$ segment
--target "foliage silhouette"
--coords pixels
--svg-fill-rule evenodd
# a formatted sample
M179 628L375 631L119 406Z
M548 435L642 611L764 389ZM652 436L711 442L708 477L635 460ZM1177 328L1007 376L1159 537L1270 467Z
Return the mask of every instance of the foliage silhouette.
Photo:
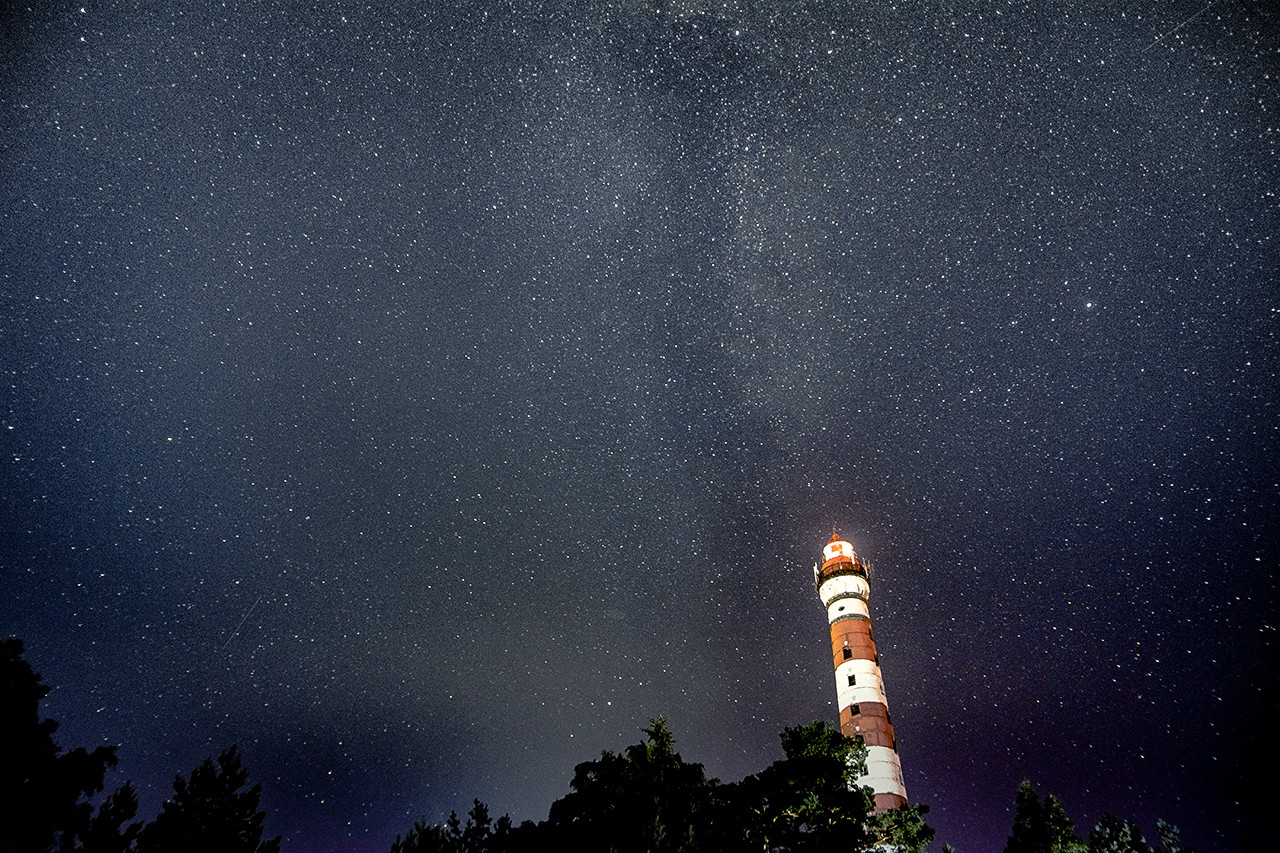
M487 806L476 798L463 826L454 811L444 825L430 825L420 819L404 837L397 836L391 847L391 853L515 853L540 849L532 839L537 829L532 822L526 821L518 827L513 827L510 817L505 815L491 822Z
M1088 853L1153 853L1152 849L1146 842L1137 824L1131 821L1118 818L1109 813L1105 813L1099 822L1089 834L1088 845Z
M1180 831L1178 827L1158 818L1157 823L1157 833L1165 853L1199 853L1193 848L1181 845Z
M1023 781L1017 792L1015 800L1015 820L1003 853L1083 853L1086 844L1076 835L1073 823L1067 815L1060 801L1051 794L1047 795L1042 803L1029 781Z
M527 821L514 829L506 816L490 826L487 808L477 799L463 827L455 812L443 826L418 821L405 837L397 836L390 853L536 853L574 849L628 853L726 853L772 851L791 853L838 851L848 853L884 844L904 853L921 853L933 838L933 829L923 820L927 807L912 806L881 815L871 815L873 800L869 790L852 784L865 769L866 746L822 722L786 729L781 736L785 757L758 774L727 786L706 777L701 765L683 761L664 718L650 719L645 741L618 754L605 750L599 759L576 766L570 793L553 804L546 822L536 825Z
M174 795L164 803L155 820L143 828L137 840L137 853L279 853L281 838L262 841L265 814L259 810L261 786L256 784L244 791L248 776L233 745L218 756L217 767L208 757L191 773L189 781L178 775L174 782Z
M709 807L709 783L700 764L688 764L674 751L675 742L664 718L650 719L645 743L630 746L621 756L605 750L599 760L578 764L571 782L572 792L551 805L545 835L564 848L613 849L619 852L680 850Z
M1162 820L1157 820L1157 828L1162 847L1148 845L1137 824L1106 812L1089 834L1087 844L1079 839L1060 801L1050 794L1041 802L1028 781L1024 781L1018 790L1015 801L1015 820L1004 853L1197 853L1194 848L1181 846L1179 828Z
M64 754L52 738L59 724L54 719L39 720L39 703L51 690L25 660L22 640L11 638L0 641L0 740L5 756L0 765L0 843L5 851L69 851L77 849L112 851L126 849L138 828L120 829L136 812L136 797L128 783L108 798L95 816L90 798L102 791L106 770L116 765L115 747L96 747L91 753L80 747Z
M82 835L82 850L86 853L126 853L130 851L142 827L141 822L122 827L136 815L138 804L136 793L130 781L126 782L104 801Z
M744 831L725 849L784 849L788 851L858 849L868 840L865 825L874 803L869 789L852 786L853 781L865 771L866 747L862 742L843 735L824 721L807 725L788 728L780 734L785 758L737 784L729 799L736 802L736 820Z
M914 803L902 806L896 809L869 817L866 824L867 842L873 847L895 850L899 853L925 853L935 836L935 831L925 820L929 805Z

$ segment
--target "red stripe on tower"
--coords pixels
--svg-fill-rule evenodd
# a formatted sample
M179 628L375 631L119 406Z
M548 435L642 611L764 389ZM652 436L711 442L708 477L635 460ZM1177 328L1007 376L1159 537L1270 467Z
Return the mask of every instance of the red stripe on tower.
M856 785L872 787L877 814L906 804L906 792L872 631L868 607L869 589L867 565L861 562L850 543L839 538L833 530L832 540L824 547L824 561L820 570L815 566L815 583L829 618L841 729L845 735L862 738L868 748L867 773L856 780Z

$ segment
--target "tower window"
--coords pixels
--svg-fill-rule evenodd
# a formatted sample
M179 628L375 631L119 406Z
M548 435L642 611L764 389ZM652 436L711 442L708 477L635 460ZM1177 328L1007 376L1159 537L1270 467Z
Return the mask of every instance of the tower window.
M848 677L848 686L855 686L855 675L851 674Z
M848 660L852 659L852 650L848 647L843 648L843 659Z

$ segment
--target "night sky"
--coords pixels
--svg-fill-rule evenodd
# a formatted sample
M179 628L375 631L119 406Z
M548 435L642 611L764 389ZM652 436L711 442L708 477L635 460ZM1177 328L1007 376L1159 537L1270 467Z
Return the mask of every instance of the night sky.
M579 763L639 741L648 717L667 715L683 757L732 782L781 758L781 728L837 715L828 633L811 572L834 525L873 566L871 609L909 795L959 853L992 853L1004 846L1020 781L1060 797L1083 835L1106 810L1139 821L1151 841L1160 816L1209 853L1233 852L1261 823L1248 773L1274 769L1276 579L1280 16L1264 2L776 4L690 2L532 5L219 3L8 4L0 22L0 351L4 372L0 634L18 636L53 692L42 707L63 747L120 744L108 789L132 778L149 819L181 773L236 742L287 851L385 851L396 833L483 799L494 813L541 821Z

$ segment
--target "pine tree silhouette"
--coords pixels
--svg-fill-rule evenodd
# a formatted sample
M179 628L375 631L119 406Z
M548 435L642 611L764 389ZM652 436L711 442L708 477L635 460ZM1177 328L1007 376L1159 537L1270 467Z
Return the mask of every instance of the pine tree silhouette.
M53 850L73 850L92 827L96 839L105 842L123 837L118 828L135 815L136 797L130 812L128 805L132 789L127 785L109 799L113 807L94 816L89 798L102 791L106 770L117 763L114 747L96 747L91 753L80 747L64 754L52 738L59 724L52 719L39 719L39 703L51 691L25 659L22 640L11 638L0 641L0 765L0 850L22 853Z
M180 774L174 780L174 795L164 803L155 820L143 828L137 843L137 853L279 853L281 838L262 841L265 814L259 809L261 786L257 784L243 791L249 777L234 745L218 756L217 765L207 757L185 780Z

